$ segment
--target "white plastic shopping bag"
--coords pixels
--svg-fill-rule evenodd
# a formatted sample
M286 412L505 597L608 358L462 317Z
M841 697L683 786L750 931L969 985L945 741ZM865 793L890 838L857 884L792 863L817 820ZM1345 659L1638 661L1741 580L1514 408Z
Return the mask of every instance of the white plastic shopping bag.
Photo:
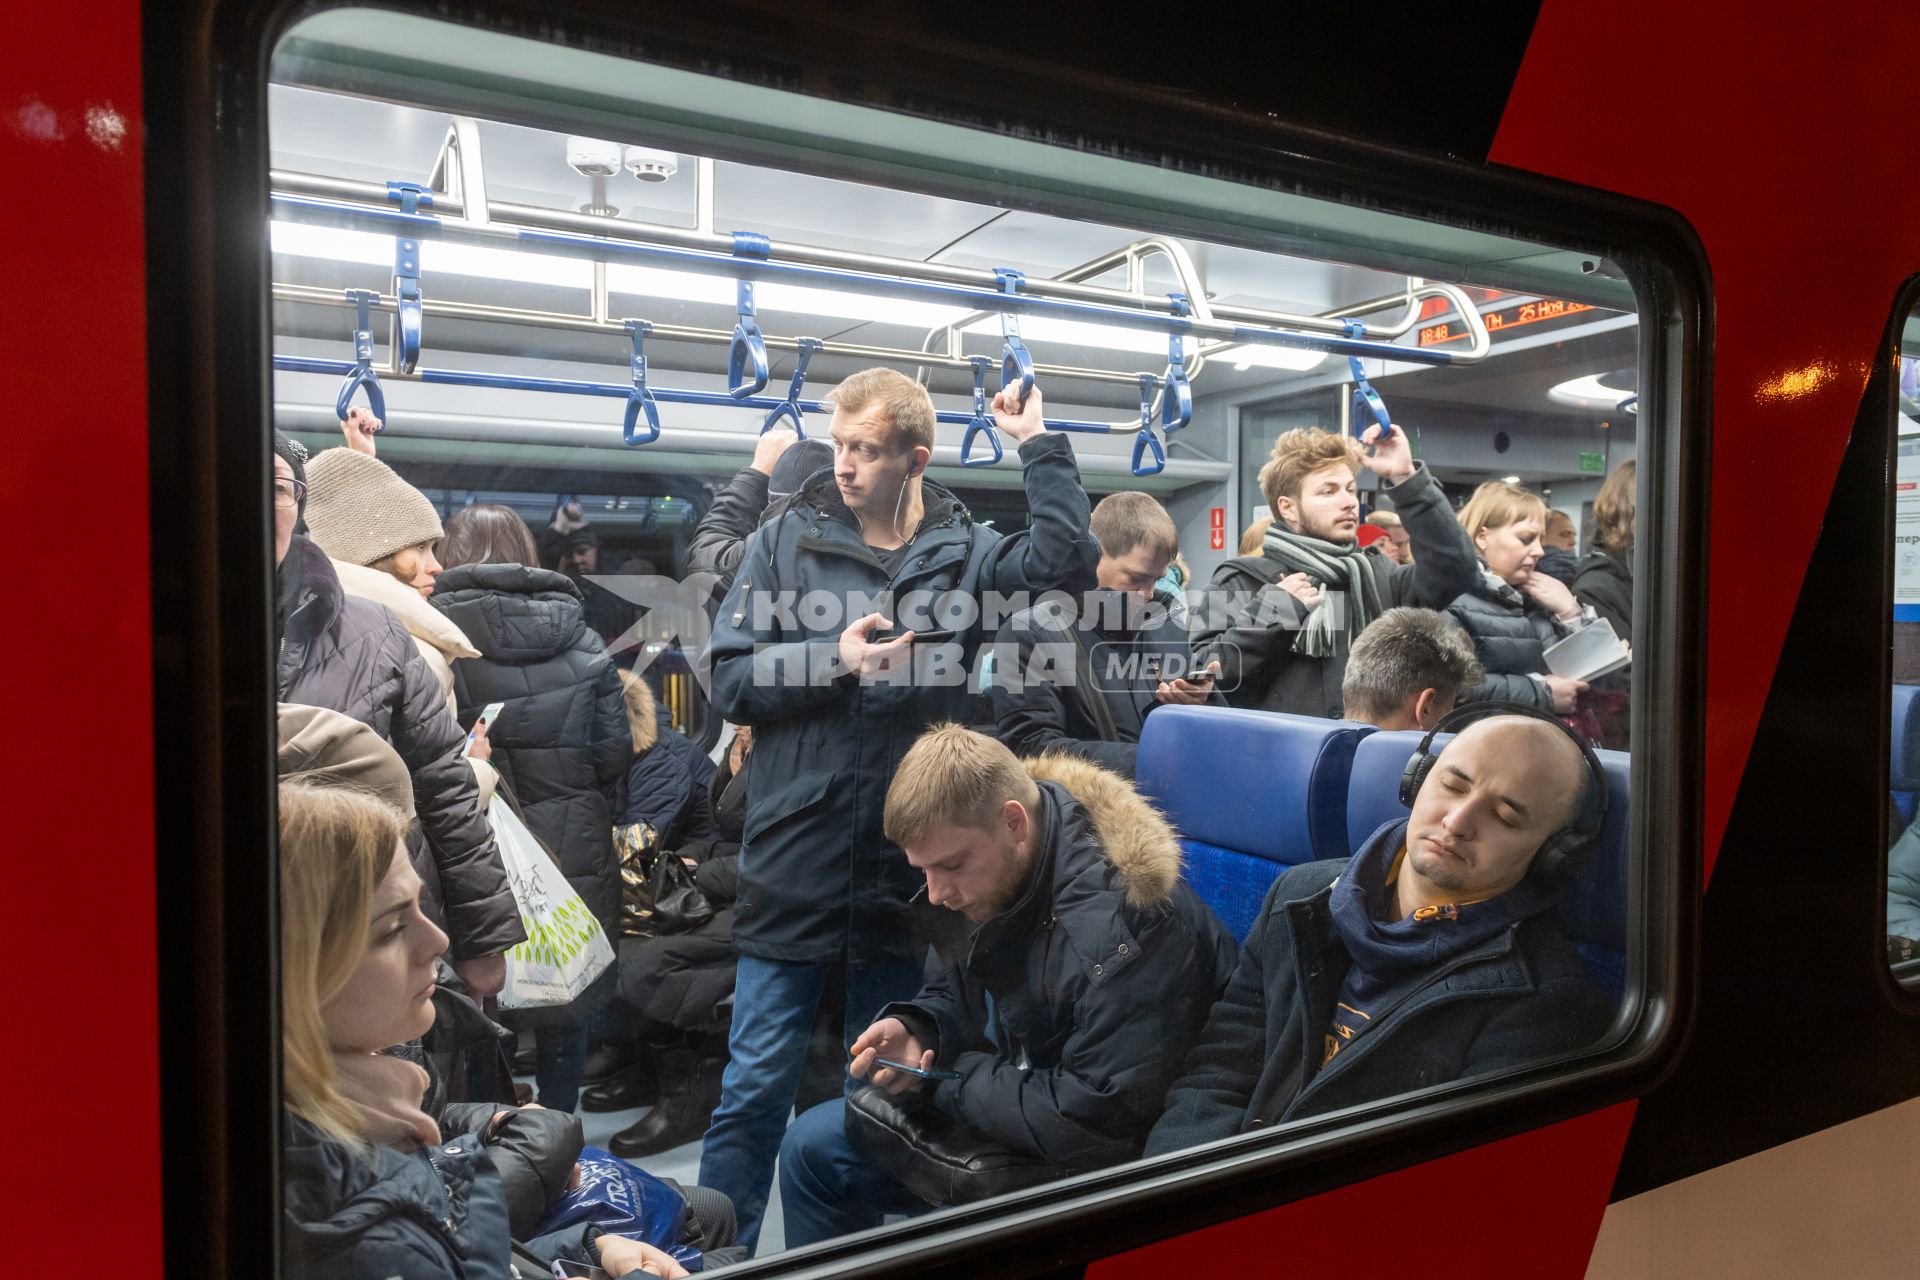
M601 926L509 803L498 798L488 813L527 937L506 953L506 980L497 1000L501 1009L548 1007L570 1003L613 964L614 954Z

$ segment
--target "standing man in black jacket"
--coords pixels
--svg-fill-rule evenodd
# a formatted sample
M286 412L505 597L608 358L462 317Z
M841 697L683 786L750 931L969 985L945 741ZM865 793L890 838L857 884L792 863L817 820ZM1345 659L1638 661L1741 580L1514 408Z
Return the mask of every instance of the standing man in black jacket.
M1221 682L1233 706L1339 718L1343 672L1352 641L1386 608L1410 604L1439 610L1472 585L1477 573L1475 557L1438 483L1412 456L1406 437L1397 425L1384 434L1374 425L1362 436L1368 455L1343 435L1303 427L1282 434L1260 473L1260 485L1274 517L1261 555L1236 558L1221 564L1195 612L1195 647L1202 657L1220 662ZM1383 494L1401 517L1416 555L1414 564L1398 565L1363 552L1355 542L1359 511L1356 477L1363 465L1381 479Z
M1091 528L1100 548L1095 588L1080 594L1077 604L1052 599L1015 615L1001 628L994 645L991 694L997 735L1017 756L1032 757L1056 750L1082 756L1131 780L1145 718L1158 705L1224 703L1206 677L1196 677L1185 606L1155 585L1178 553L1177 529L1160 503L1145 492L1129 491L1106 496L1092 511Z
M795 493L814 472L833 464L832 447L818 440L800 441L792 428L779 427L764 432L757 441L753 459L720 490L696 528L687 548L687 573L712 573L718 580L713 588L715 605L725 596L745 551L746 542L773 504Z
M850 1074L895 1094L923 1094L922 1107L1055 1177L1123 1163L1137 1155L1179 1060L1166 1049L1192 1041L1233 970L1238 953L1230 935L1179 874L1180 852L1169 824L1123 781L1088 763L1059 756L1021 762L995 740L953 724L927 732L902 761L886 797L886 831L926 876L928 902L964 915L972 932L933 952L918 995L887 1008L851 1045ZM885 1212L924 1209L927 1205L858 1152L847 1137L844 1101L812 1108L790 1129L779 1160L787 1244L793 1248L879 1225ZM952 1073L932 1087L880 1060Z
M1578 858L1542 848L1596 832L1603 814L1593 788L1606 785L1587 764L1571 732L1544 716L1498 715L1472 723L1450 741L1417 788L1410 818L1383 826L1352 859L1310 863L1288 870L1272 887L1224 997L1214 1009L1147 1143L1147 1154L1159 1154L1425 1087L1514 1068L1595 1044L1607 1027L1611 1005L1551 916Z
M1044 430L1038 389L1021 405L1006 391L992 405L999 430L1018 444L1032 524L1011 537L974 524L958 498L923 477L933 451L935 414L925 389L892 369L872 369L851 376L832 395L835 468L814 476L781 512L755 532L718 616L709 650L713 705L728 720L754 728L754 758L733 936L740 955L722 1101L705 1138L700 1181L726 1193L738 1209L743 1244L756 1243L785 1121L795 1099L820 994L834 965L844 962L849 1040L885 1005L917 990L921 954L907 916L922 879L882 831L882 798L895 766L929 723L969 720L973 697L968 670L1000 596L1042 592L1091 573L1095 557L1086 495L1067 440Z

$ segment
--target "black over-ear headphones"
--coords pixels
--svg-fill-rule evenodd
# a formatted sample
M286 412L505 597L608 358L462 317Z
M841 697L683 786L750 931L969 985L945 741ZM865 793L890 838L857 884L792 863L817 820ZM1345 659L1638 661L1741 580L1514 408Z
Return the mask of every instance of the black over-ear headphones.
M1476 703L1449 713L1427 732L1404 768L1399 787L1399 800L1411 810L1419 791L1440 757L1432 747L1439 734L1455 733L1480 720L1503 716L1520 716L1549 723L1568 737L1580 750L1588 775L1588 785L1572 823L1549 836L1536 853L1532 868L1555 883L1569 877L1578 869L1580 856L1593 844L1605 823L1610 797L1608 779L1591 745L1556 717L1524 704L1496 701Z

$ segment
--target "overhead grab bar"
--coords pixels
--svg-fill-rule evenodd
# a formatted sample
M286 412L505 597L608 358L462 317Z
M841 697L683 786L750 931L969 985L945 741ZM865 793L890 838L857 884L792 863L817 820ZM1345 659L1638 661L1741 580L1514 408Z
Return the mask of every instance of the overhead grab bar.
M419 240L409 235L396 238L394 278L394 293L396 301L395 368L402 373L411 373L417 365L421 348L423 321L423 300L420 263L421 256ZM388 182L388 192L404 212L411 214L432 203L431 191L417 184Z
M767 386L769 371L766 343L757 323L752 279L742 275L737 282L737 318L729 351L728 366L728 392L737 400L758 395ZM769 243L765 237L745 232L734 232L735 253L745 258L766 259Z
M1140 422L1131 453L1131 471L1138 478L1157 474L1164 470L1167 460L1165 447L1154 427L1154 403L1160 380L1155 374L1143 373L1139 375L1140 399ZM1143 456L1149 449L1153 457L1151 465L1144 463Z
M650 444L658 439L661 431L661 422L655 396L648 385L644 338L652 329L651 324L643 320L629 319L623 323L633 342L630 363L632 379L623 420L623 441L630 446ZM641 435L638 429L641 416L646 419L646 433Z
M567 232L472 226L461 222L317 199L276 195L272 201L275 214L301 221L397 234L410 228L422 238L439 238L464 243L512 246L522 251L581 259L659 264L702 274L732 276L744 283L772 280L830 288L857 294L966 305L987 312L1071 318L1119 328L1223 340L1236 344L1294 347L1343 356L1366 356L1434 366L1470 363L1486 353L1484 322L1468 303L1462 313L1475 340L1469 352L1455 352L1175 315L1165 306L1144 307L1060 300L1005 286L994 290L882 275L873 272L772 261L763 256L771 242L750 233L735 233L736 253L723 254Z
M353 335L355 358L352 362L332 362L338 367L343 367L346 375L335 400L336 416L345 422L356 391L364 388L369 407L374 415L384 422L387 416L384 395L379 378L373 368L374 345L369 310L378 295L368 290L347 290L345 295L356 307L356 321Z
M1004 449L989 410L986 389L986 378L995 361L986 356L970 357L973 375L973 391L972 414L965 431L961 445L960 460L963 467L981 467L992 466L1000 462L1004 455ZM984 435L992 450L991 458L974 457L972 452L977 439Z
M798 353L786 400L767 415L762 424L761 431L762 436L783 419L790 421L799 441L807 439L799 396L804 386L808 365L812 356L824 346L823 340L803 336L798 341Z

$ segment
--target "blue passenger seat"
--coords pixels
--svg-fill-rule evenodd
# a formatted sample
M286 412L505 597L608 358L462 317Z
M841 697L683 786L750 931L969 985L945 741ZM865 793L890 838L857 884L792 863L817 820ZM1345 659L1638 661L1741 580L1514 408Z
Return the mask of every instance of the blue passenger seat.
M1915 818L1916 801L1920 801L1920 685L1896 685L1892 686L1890 790L1903 828Z
M1289 866L1346 855L1346 800L1355 749L1372 731L1369 727L1321 718L1216 707L1163 706L1147 718L1137 756L1136 779L1141 792L1165 814L1178 833L1186 863L1186 878L1238 940L1244 941L1274 880Z
M1601 749L1596 754L1609 781L1609 807L1607 819L1582 873L1570 884L1557 913L1558 920L1600 984L1617 996L1625 987L1628 893L1629 754ZM1398 800L1398 785L1406 764L1423 736L1416 731L1374 733L1359 744L1352 764L1347 829L1350 847L1356 850L1383 824L1404 818L1409 811ZM1444 746L1451 734L1436 740L1436 749Z

